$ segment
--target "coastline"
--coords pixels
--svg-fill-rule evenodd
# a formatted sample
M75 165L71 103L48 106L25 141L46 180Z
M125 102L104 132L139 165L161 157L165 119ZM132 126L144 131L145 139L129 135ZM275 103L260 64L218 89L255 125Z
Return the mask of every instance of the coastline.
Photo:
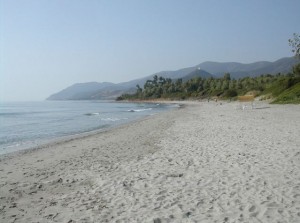
M27 141L23 144L21 142L16 145L9 145L8 148L10 149L4 148L6 147L1 148L0 155L0 160L4 157L9 156L20 153L26 153L32 151L30 150L35 150L42 149L46 147L53 146L58 144L67 142L69 141L78 139L101 133L107 131L114 130L112 129L117 128L120 126L129 124L140 120L149 116L155 115L161 112L165 112L169 109L177 109L178 107L168 108L164 111L160 111L158 112L154 111L154 113L150 114L145 114L140 117L133 118L124 118L129 120L122 123L113 124L105 126L106 127L101 126L92 130L83 131L71 133L68 133L64 135L51 137L52 138L46 138L36 139L31 142ZM139 102L145 104L158 104L153 102L146 103L148 102ZM177 103L165 103L159 103L161 104L176 105ZM129 104L133 103L136 104L140 104L137 102L128 102ZM120 102L125 104L127 102Z
M208 222L248 222L298 222L300 218L300 151L300 140L298 136L300 131L300 107L296 105L266 105L263 109L241 110L238 103L190 102L179 101L186 106L181 109L167 111L91 135L47 145L41 149L19 152L0 158L0 221L9 222L171 222L203 221Z
M65 144L75 140L81 140L88 137L92 137L96 135L108 132L114 131L114 129L117 129L121 127L125 127L134 123L139 122L152 116L154 115L149 115L135 120L131 120L130 122L104 128L102 128L90 131L68 135L46 140L44 140L37 144L32 146L24 147L24 149L13 151L8 153L0 154L0 161L5 159L9 159L16 156L21 156L25 154L34 152L34 151L46 149L50 147L53 147L58 146L61 144Z

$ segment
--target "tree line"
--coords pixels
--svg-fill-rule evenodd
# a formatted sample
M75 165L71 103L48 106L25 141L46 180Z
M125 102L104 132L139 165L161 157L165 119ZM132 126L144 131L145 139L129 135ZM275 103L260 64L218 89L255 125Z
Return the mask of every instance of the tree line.
M201 99L215 97L223 99L234 99L239 95L244 95L250 92L256 95L263 95L267 98L270 97L277 98L274 102L281 103L300 103L300 63L293 67L293 71L287 74L283 74L279 73L275 75L266 74L256 77L246 77L238 79L232 79L229 73L225 73L222 78L203 78L199 77L184 81L181 79L177 79L173 80L169 78L165 78L161 76L154 75L152 80L147 80L142 89L138 84L136 87L136 92L133 94L124 94L117 98L117 100L138 100L161 99L177 100L190 98ZM289 39L289 43L296 58L300 59L300 35L295 33L294 33L293 38Z
M199 77L184 81L180 79L173 80L169 78L159 77L155 74L152 80L147 80L142 89L138 84L135 94L124 94L119 97L118 100L133 100L164 99L179 100L191 98L198 99L217 97L223 99L233 99L239 95L244 95L250 92L258 95L271 93L279 94L275 91L282 91L289 88L299 82L300 82L300 64L294 67L296 68L293 73L283 74L278 73L277 75L266 74L258 77L247 77L239 79L232 79L229 73L225 73L222 78L203 78Z

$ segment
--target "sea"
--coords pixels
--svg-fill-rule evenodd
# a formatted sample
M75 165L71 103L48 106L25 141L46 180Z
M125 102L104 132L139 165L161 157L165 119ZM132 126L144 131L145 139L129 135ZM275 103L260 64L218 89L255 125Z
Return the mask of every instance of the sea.
M0 102L0 154L4 154L26 149L35 147L49 142L96 131L100 131L137 120L147 116L153 115L177 107L177 105L154 103L121 103L113 101L41 101L39 102Z

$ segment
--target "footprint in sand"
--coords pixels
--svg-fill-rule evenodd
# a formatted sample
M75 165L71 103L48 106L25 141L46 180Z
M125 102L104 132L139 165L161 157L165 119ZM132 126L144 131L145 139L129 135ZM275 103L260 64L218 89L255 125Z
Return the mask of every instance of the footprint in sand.
M251 212L255 211L256 207L253 205L249 208L249 212Z

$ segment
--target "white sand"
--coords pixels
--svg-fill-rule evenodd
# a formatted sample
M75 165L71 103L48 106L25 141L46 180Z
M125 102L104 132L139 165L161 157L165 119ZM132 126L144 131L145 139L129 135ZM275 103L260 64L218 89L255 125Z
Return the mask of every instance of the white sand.
M0 159L0 222L157 222L300 222L300 105L260 105L260 109L252 109L241 110L236 103L189 103L186 108L161 114L96 135L51 145L46 148L5 156Z

